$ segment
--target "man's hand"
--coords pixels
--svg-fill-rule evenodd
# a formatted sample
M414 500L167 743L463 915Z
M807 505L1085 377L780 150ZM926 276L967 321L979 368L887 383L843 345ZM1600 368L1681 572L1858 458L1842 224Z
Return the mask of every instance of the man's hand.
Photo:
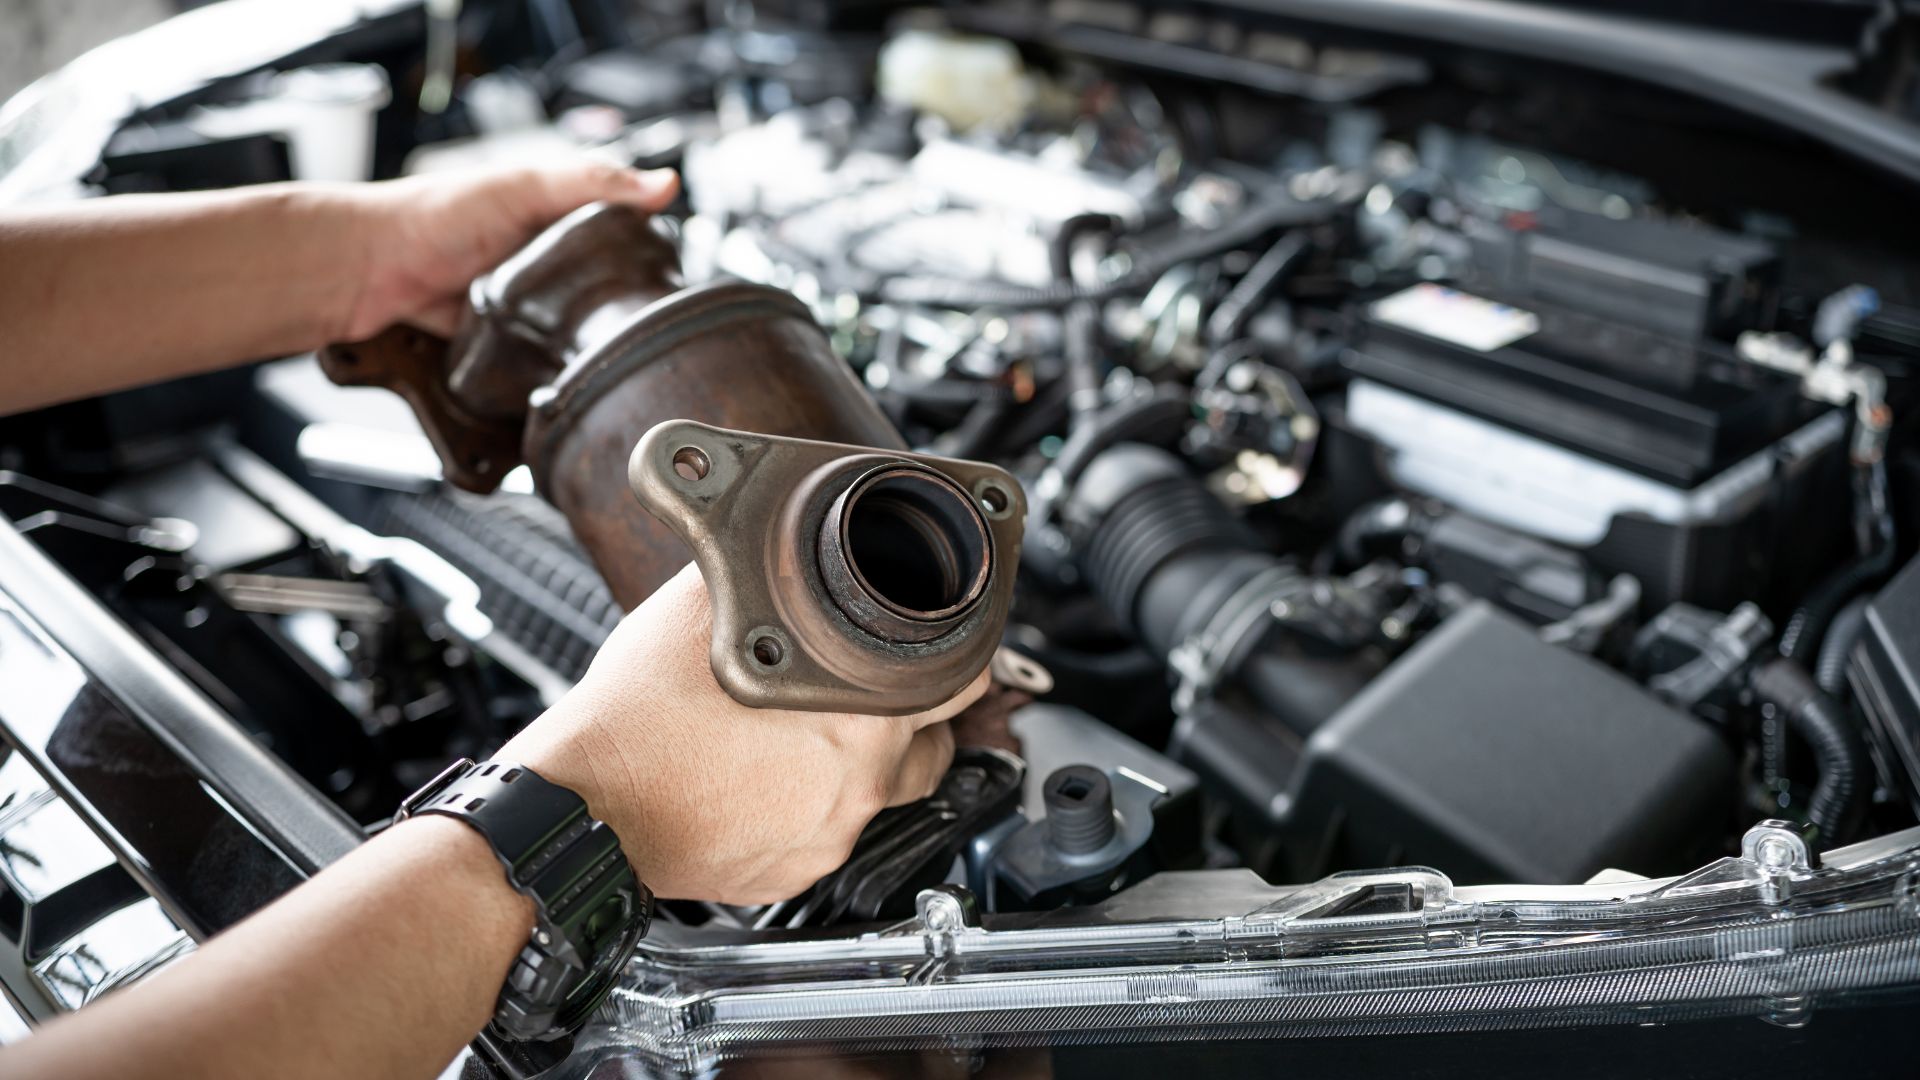
M430 815L400 823L170 969L89 1007L0 1052L0 1075L80 1080L191 1076L217 1078L425 1077L434 1075L487 1019L512 961L532 931L533 905L510 886L485 838L462 823ZM895 718L750 709L731 700L718 685L707 662L710 616L705 584L690 566L621 622L578 687L495 755L530 767L585 797L593 814L614 826L642 880L662 896L753 903L794 896L842 863L862 828L882 807L930 795L949 762L953 746L945 721L985 690L986 673L955 700L925 715Z
M756 709L737 704L718 684L709 666L710 610L706 588L691 565L627 617L602 648L584 679L561 703L511 741L496 757L521 764L584 795L592 813L615 828L639 877L660 896L742 903L766 903L794 896L844 863L862 829L880 809L931 795L950 762L954 744L946 721L980 696L988 684L985 672L957 698L928 713L893 717Z
M672 201L678 183L671 171L644 172L583 159L550 167L425 176L373 184L274 184L219 192L121 196L46 206L0 207L0 353L7 378L0 381L0 415L372 336L395 322L407 322L444 335L452 332L466 287L565 214L594 201L618 201L657 211Z
M425 176L339 189L341 197L352 201L365 284L342 319L337 340L360 341L393 324L403 322L446 336L453 333L469 282L498 265L552 223L580 206L599 201L627 203L652 212L666 208L679 188L672 170L640 171L585 159L552 167L503 169L448 176Z
M104 199L85 206L0 212L0 350L10 362L0 413L368 336L399 320L446 333L466 286L556 219L586 203L610 199L658 209L673 197L674 178L589 165L353 187L276 185L240 192ZM62 1078L432 1076L485 1021L534 917L481 835L459 823L428 816L398 824L164 973L58 1022L0 1055L0 1074ZM946 721L985 691L986 674L950 703L921 716L892 718L748 709L724 694L708 667L710 615L702 579L690 567L622 622L578 687L499 753L577 791L618 832L640 877L661 896L759 903L795 895L840 865L875 812L932 793L953 754Z

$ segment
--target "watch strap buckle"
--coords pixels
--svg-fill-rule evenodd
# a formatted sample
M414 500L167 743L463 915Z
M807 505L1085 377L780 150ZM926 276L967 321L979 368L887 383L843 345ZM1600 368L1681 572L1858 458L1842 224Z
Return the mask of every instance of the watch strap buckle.
M454 761L426 784L402 800L395 817L396 822L413 816L437 795L466 775L477 764L473 759L464 757Z

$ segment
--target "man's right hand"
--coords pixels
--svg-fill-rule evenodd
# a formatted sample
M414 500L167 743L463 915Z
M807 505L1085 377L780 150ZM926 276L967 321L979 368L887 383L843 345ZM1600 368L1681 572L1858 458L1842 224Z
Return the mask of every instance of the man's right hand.
M844 863L862 829L880 809L929 796L952 760L953 740L947 721L981 696L989 681L985 671L956 698L926 713L894 717L749 708L725 694L707 661L712 621L707 592L696 568L689 566L623 620L599 652L586 676L562 701L509 742L495 757L522 764L584 796L593 815L613 826L640 878L659 896L756 905L794 896Z

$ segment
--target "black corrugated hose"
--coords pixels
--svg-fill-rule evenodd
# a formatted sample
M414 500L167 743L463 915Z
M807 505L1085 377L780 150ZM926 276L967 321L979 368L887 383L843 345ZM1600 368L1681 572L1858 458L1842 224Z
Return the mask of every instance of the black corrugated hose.
M1839 697L1845 685L1845 670L1848 658L1864 627L1866 610L1871 600L1871 595L1863 594L1855 597L1844 606L1833 620L1820 647L1814 670L1815 683L1825 692Z
M1322 223L1331 219L1349 202L1338 200L1305 201L1277 199L1255 206L1219 228L1174 240L1151 252L1140 252L1134 268L1114 281L1096 284L1065 282L1039 286L916 277L891 278L875 283L861 298L869 301L960 309L991 307L1014 309L1061 308L1077 301L1099 301L1146 291L1171 268L1182 263L1212 257L1254 242L1271 231Z
M1784 658L1798 658L1817 648L1836 615L1852 599L1888 576L1895 567L1895 542L1893 517L1887 502L1885 462L1875 462L1855 469L1857 528L1864 544L1874 545L1867 552L1817 585L1790 619L1780 638L1779 652Z
M1131 441L1158 442L1164 434L1175 431L1192 416L1191 398L1184 389L1173 385L1156 386L1151 393L1113 404L1094 414L1072 431L1051 467L1059 474L1062 490L1069 489L1089 463L1102 452L1118 443Z
M1074 425L1060 451L1047 471L1055 478L1030 504L1028 530L1036 531L1051 523L1056 500L1065 498L1089 463L1102 452L1122 442L1159 443L1192 417L1191 395L1175 384L1161 384L1148 394L1105 406ZM1050 489L1053 499L1043 493Z
M1798 662L1778 658L1755 669L1749 685L1758 701L1777 710L1811 748L1819 774L1809 800L1808 816L1817 829L1822 847L1830 848L1845 842L1847 835L1860 818L1871 790L1871 768L1863 739L1839 704L1819 687Z

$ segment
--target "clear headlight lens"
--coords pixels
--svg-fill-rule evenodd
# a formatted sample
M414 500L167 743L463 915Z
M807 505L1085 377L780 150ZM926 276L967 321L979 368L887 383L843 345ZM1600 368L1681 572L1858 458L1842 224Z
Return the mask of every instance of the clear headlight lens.
M1438 872L1422 869L1339 874L1307 886L1271 887L1237 870L1162 874L1095 908L1068 909L1033 918L1017 929L984 928L959 889L923 892L916 919L856 936L764 939L722 945L655 940L645 947L561 1074L580 1077L611 1056L687 1070L802 1043L891 1048L931 1045L1154 1040L1515 1028L1757 1015L1796 1024L1816 1005L1856 991L1920 983L1920 828L1832 852L1817 865L1798 832L1772 821L1747 833L1743 853L1682 877L1549 887L1455 887Z

